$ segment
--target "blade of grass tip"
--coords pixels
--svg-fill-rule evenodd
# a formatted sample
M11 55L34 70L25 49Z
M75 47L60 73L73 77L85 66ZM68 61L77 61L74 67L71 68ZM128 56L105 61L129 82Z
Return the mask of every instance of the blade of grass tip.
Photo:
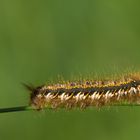
M136 106L140 106L140 104L133 104L129 103L131 104L128 103L126 104L114 104L114 106L128 106L132 107Z
M37 110L29 106L17 106L19 107L14 107L4 108L0 108L0 113L4 113L17 112L26 111ZM131 104L128 103L124 104L120 104L106 105L107 106L111 106L109 107L113 106L111 107L116 106L120 107L123 106L121 107L126 106L135 107L136 106L140 106L140 104ZM52 110L52 108L44 108L45 110L47 109L51 110L50 109Z

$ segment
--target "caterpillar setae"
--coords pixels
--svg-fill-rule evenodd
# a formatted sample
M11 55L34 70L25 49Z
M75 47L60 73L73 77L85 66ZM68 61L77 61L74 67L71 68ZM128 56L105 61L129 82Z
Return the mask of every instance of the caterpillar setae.
M138 74L129 74L131 75L124 76L115 80L84 80L69 82L63 82L61 83L44 85L33 88L27 85L26 86L30 91L30 105L34 107L36 108L34 109L40 110L44 108L62 108L60 107L68 108L72 108L76 107L80 108L84 108L92 106L99 106L120 104L124 103L128 103L133 104L133 103L138 104L140 103L140 75Z

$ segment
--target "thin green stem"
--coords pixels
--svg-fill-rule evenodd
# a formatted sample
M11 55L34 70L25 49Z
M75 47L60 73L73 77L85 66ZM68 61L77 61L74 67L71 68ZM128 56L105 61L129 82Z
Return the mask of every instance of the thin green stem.
M4 113L13 112L26 111L31 110L29 109L32 109L27 106L17 106L19 107L14 107L4 108L0 108L0 113Z
M17 112L26 111L37 110L35 108L28 106L17 106L19 107L14 107L4 108L0 108L0 113L4 113ZM111 105L107 105L103 107L111 106L109 107L117 106L115 107L119 106L117 107L126 106L132 107L136 106L140 106L140 104L115 104ZM51 108L43 108L46 109L53 109Z

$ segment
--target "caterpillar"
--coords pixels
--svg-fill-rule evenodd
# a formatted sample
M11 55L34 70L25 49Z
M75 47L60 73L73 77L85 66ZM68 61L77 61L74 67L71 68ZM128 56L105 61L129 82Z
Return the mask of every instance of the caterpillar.
M27 85L26 86L30 91L30 105L34 107L35 109L40 110L44 108L73 108L77 107L80 108L84 108L92 106L96 106L98 107L102 106L119 104L126 103L132 103L139 104L140 102L140 75L138 74L133 74L131 75L123 76L123 78L119 78L115 80L84 80L68 82L62 82L54 84L50 84L39 86L35 88L32 87Z

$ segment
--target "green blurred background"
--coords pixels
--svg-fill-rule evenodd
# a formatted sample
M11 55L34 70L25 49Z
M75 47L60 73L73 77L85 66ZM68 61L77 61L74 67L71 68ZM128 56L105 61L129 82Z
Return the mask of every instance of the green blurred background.
M140 44L140 1L136 0L0 0L0 86L1 90L0 95L0 108L14 106L27 105L29 100L29 95L22 85L21 82L30 83L34 85L39 85L55 79L59 75L63 76L65 80L80 75L98 74L96 75L120 73L125 70L138 70L140 66L139 60ZM64 110L54 111L47 111L39 112L33 111L12 113L0 114L0 140L6 140L10 139L15 140L39 140L37 139L48 140L72 140L97 140L95 139L104 140L128 140L132 139L136 140L140 137L139 133L140 127L140 107L111 107L99 110L95 108L82 111L78 110L68 111Z

